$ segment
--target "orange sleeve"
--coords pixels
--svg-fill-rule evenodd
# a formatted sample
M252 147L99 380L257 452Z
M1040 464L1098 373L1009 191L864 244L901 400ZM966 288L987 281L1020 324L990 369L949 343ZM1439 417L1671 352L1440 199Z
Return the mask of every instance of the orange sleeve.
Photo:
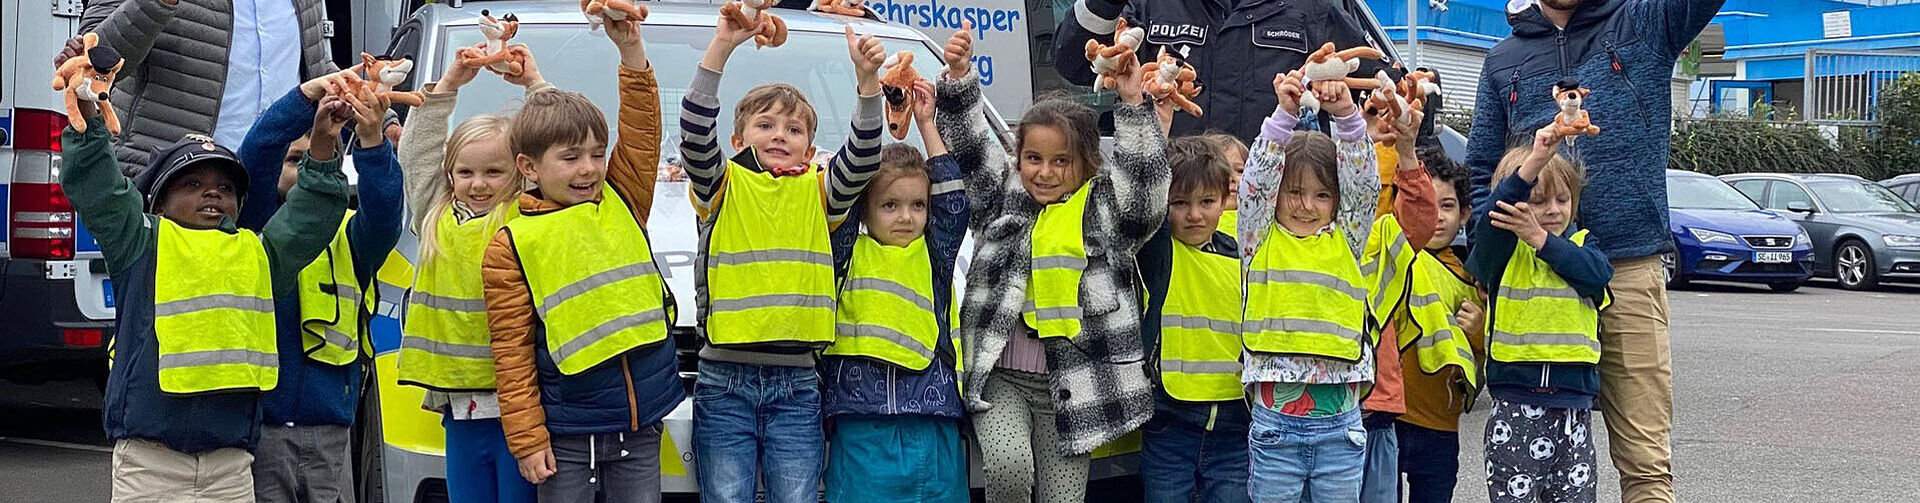
M1381 187L1377 204L1375 218L1395 213L1395 208L1396 179L1395 174L1398 162L1398 154L1395 147L1379 143L1373 143L1376 153L1376 161Z
M549 447L549 435L545 427L544 411L541 404L531 327L535 321L531 294L513 247L509 230L501 229L487 246L482 261L483 290L489 325L503 429L511 452L517 459L529 456Z
M1416 249L1423 248L1427 238L1431 236L1437 227L1437 200L1431 183L1430 176L1423 168L1416 164L1405 169L1398 169L1393 176L1395 181L1394 188L1393 210L1405 236L1409 237L1409 243Z
M661 152L661 131L662 115L657 83L652 69L637 70L619 64L618 75L620 106L617 118L617 141L609 160L607 181L628 205L637 221L644 227L650 215Z

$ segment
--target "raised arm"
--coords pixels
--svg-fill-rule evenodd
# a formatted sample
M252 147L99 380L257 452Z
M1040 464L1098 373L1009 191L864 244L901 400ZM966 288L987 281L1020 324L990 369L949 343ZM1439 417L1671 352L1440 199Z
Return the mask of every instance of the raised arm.
M937 289L950 289L955 272L957 257L962 248L969 221L969 207L961 168L952 158L935 122L936 109L934 88L930 82L923 81L916 84L914 91L913 115L924 145L930 186L929 195L929 214L926 234L933 256L933 270Z
M362 285L370 285L374 276L397 243L402 231L403 207L401 173L392 145L385 136L385 115L390 108L390 102L369 91L350 101L354 108L355 116L353 159L359 175L358 186L359 209L347 223L347 234L357 280Z
M850 55L856 70L858 95L849 134L845 143L830 162L827 179L827 220L830 228L836 228L846 220L867 183L878 170L884 121L881 88L878 78L878 68L885 58L884 48L876 37L871 35L856 37L851 27L847 27L845 33Z
M982 225L993 220L1005 211L1003 205L1015 174L1012 156L1003 145L1010 145L997 125L988 122L982 102L979 76L971 71L972 35L968 30L961 30L951 36L943 51L947 66L935 88L935 128L949 150L949 156L961 171L972 217L970 225Z
M91 106L83 103L82 107L87 110L87 133L78 133L70 126L62 132L63 167L59 172L61 187L74 208L82 224L100 246L110 272L116 275L134 262L142 253L153 232L152 216L143 213L144 199L121 170L113 152L110 135L102 119L91 113Z
M658 88L653 69L646 57L638 19L630 18L620 21L608 21L605 32L619 51L621 61L617 72L620 100L617 122L617 141L608 164L607 182L627 203L637 222L644 228L650 215L661 154L661 129L662 115Z
M281 195L278 191L278 181L290 144L307 133L317 107L316 103L298 87L286 93L258 118L243 140L237 155L249 175L248 193L238 219L239 227L260 230L281 204Z
M351 106L339 98L330 96L323 99L315 114L311 135L311 148L300 162L298 179L288 194L285 202L264 225L261 233L272 269L273 287L277 295L292 292L299 272L325 250L339 227L348 202L347 183L341 168L338 134L352 113Z
M448 191L450 182L443 165L446 157L446 142L450 133L449 119L457 103L458 89L476 76L477 70L454 63L440 81L422 85L423 104L411 110L403 127L405 131L397 145L397 157L403 173L405 201L410 218L407 226L418 233L425 222L430 220L429 209L437 195Z
M1151 104L1141 103L1116 103L1113 108L1115 135L1113 161L1106 177L1094 181L1106 180L1113 194L1117 221L1116 242L1126 249L1137 249L1166 224L1171 173L1165 155L1166 140Z
M125 69L140 69L155 42L166 26L172 23L177 10L177 0L88 0L82 16L79 33L92 32L98 34L101 44L112 48L119 53L125 62ZM118 78L123 79L137 72L120 72Z
M1284 147L1291 139L1299 120L1299 100L1305 89L1297 77L1276 74L1273 83L1278 103L1273 113L1263 122L1260 134L1249 148L1248 156L1238 190L1238 226L1236 235L1240 249L1243 276L1274 222L1274 211L1284 170Z
M698 216L703 220L711 215L716 197L725 180L725 161L718 140L717 120L720 112L718 93L720 79L726 63L735 49L754 35L755 31L738 25L726 15L719 15L715 32L682 101L682 112L680 116L681 141L679 148L689 181L692 202Z

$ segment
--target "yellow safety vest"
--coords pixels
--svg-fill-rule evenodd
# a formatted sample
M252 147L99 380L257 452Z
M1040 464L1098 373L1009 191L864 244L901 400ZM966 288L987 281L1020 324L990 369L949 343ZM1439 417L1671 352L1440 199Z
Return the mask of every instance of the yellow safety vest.
M1415 258L1410 280L1410 293L1407 300L1407 314L1399 325L1399 349L1404 351L1411 346L1422 372L1435 375L1450 366L1459 368L1470 386L1476 384L1478 379L1477 363L1466 335L1459 326L1456 315L1462 301L1477 301L1477 292L1471 284L1459 278L1438 259L1427 253L1421 251Z
M277 386L278 370L270 265L261 238L244 228L231 233L215 229L189 230L165 218L159 218L154 289L154 331L157 343L158 381L163 394L192 394L223 391L269 391Z
M1270 224L1267 241L1259 249L1248 271L1245 314L1242 329L1245 348L1254 353L1303 355L1352 362L1360 361L1368 332L1366 297L1359 268L1342 231L1335 230L1304 238L1294 236L1276 224Z
M545 329L546 350L560 373L575 375L635 348L665 341L672 310L666 288L651 255L649 239L619 195L603 183L600 202L586 202L545 214L521 216L507 225L538 316Z
M398 362L398 382L443 391L488 391L496 388L481 270L484 251L497 230L491 226L495 219L478 216L459 223L450 204L435 222L435 253L422 255L422 265L416 271L413 290L409 293ZM509 221L520 213L516 202L494 210L502 213L502 221Z
M1238 217L1237 210L1224 210L1217 224L1217 230L1237 239L1239 238L1237 226L1238 222Z
M1608 301L1606 294L1599 305L1575 291L1543 261L1537 258L1535 250L1526 245L1516 245L1503 273L1493 302L1488 342L1489 358L1510 363L1598 363L1601 349L1597 334L1599 310L1605 307ZM1580 230L1570 238L1577 245L1583 244L1588 231Z
M1162 385L1169 396L1183 401L1200 402L1234 400L1245 395L1240 380L1241 369L1240 313L1236 295L1228 298L1227 293L1238 293L1241 287L1238 259L1209 253L1174 239L1172 265L1166 299L1162 305L1159 362Z
M728 161L722 208L716 213L709 238L706 259L708 297L707 332L709 343L720 346L791 342L823 346L832 343L834 335L835 278L822 184L825 173L816 169L804 175L777 177Z
M1085 211L1092 180L1088 180L1065 200L1045 206L1038 216L1031 234L1031 262L1022 315L1025 322L1041 339L1063 337L1071 339L1081 333L1083 313L1079 297L1081 281L1087 262L1083 228Z
M318 362L339 366L355 362L363 352L367 322L377 299L361 286L354 271L354 261L346 230L354 212L348 210L328 248L300 272L298 282L303 349L308 357Z
M930 257L925 237L902 247L885 246L862 233L855 242L847 278L841 287L837 316L837 338L824 354L831 356L867 357L916 371L924 371L935 357L940 331L934 309L934 296Z

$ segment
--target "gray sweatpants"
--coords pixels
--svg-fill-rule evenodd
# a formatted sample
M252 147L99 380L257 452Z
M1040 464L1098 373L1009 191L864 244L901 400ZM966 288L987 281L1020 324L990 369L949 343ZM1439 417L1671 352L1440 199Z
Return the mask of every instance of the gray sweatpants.
M542 503L594 503L598 493L606 503L657 503L661 501L660 424L642 427L638 432L553 436L550 442L556 462L556 473L537 486L538 500Z
M1031 501L1046 503L1078 503L1084 501L1089 472L1089 457L1085 455L1069 457L1061 456L1056 449L1057 430L1054 407L1046 375L999 368L992 372L983 391L983 398L993 405L991 409L973 416L976 437L980 443L988 503L1025 503Z
M266 424L261 426L261 436L252 465L255 499L259 503L354 503L355 495L350 464L351 434L349 427L334 425L288 426L280 424Z

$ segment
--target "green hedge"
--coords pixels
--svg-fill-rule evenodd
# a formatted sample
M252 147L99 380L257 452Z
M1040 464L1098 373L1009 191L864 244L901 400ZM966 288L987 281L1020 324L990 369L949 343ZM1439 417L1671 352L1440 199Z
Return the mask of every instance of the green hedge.
M1688 119L1676 121L1671 144L1670 168L1694 171L1715 175L1746 172L1829 173L1853 174L1872 180L1882 180L1900 174L1920 171L1920 73L1909 73L1882 89L1874 126L1841 126L1832 142L1818 127L1804 123L1765 121L1741 118Z

